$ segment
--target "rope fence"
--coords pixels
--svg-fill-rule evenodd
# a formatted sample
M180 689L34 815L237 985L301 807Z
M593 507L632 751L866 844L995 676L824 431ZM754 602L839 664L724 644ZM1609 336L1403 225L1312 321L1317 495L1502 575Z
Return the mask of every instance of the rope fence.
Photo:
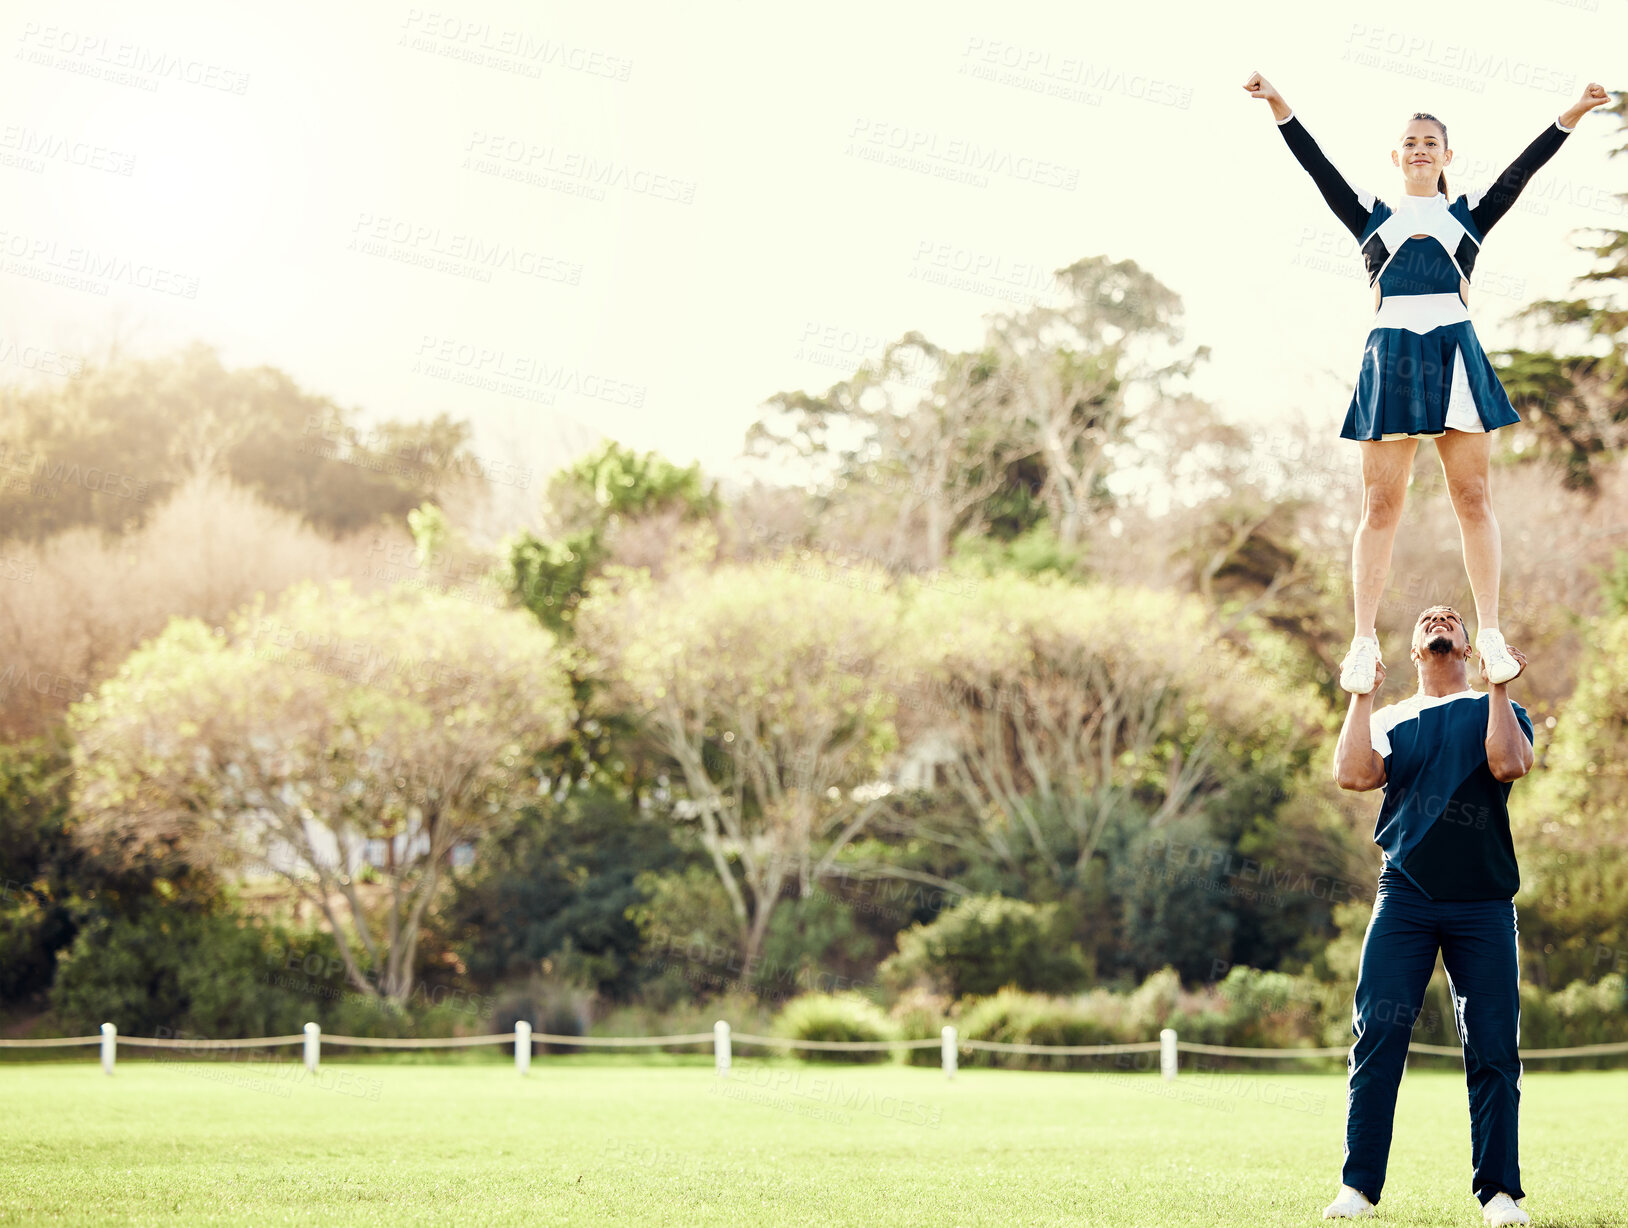
M718 1021L711 1032L642 1037L596 1037L537 1033L523 1020L510 1032L461 1037L411 1038L363 1037L323 1033L316 1023L308 1023L301 1034L226 1039L121 1036L113 1023L105 1023L99 1036L13 1039L0 1038L0 1048L43 1048L100 1045L102 1068L112 1075L119 1046L176 1050L210 1051L302 1045L304 1065L314 1073L319 1066L322 1042L343 1047L408 1050L464 1048L512 1043L517 1071L528 1072L534 1043L585 1048L649 1048L713 1043L716 1068L721 1075L730 1069L735 1045L831 1052L872 1052L939 1048L945 1076L955 1075L960 1053L977 1051L1044 1056L1099 1056L1159 1052L1162 1078L1176 1079L1180 1053L1244 1058L1311 1059L1346 1057L1349 1047L1252 1048L1180 1041L1174 1029L1163 1029L1156 1041L1090 1045L1045 1045L960 1038L954 1025L945 1025L939 1039L864 1041L825 1041L732 1032L727 1021ZM1521 1060L1628 1054L1628 1041L1521 1051ZM1457 1057L1463 1054L1459 1047L1412 1042L1408 1051L1427 1056Z

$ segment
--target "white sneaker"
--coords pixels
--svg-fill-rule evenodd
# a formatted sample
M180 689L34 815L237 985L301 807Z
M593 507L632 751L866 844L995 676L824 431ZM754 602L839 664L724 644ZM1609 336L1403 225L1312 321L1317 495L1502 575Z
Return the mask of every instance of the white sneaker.
M1375 637L1358 637L1353 639L1351 647L1342 664L1340 684L1345 691L1359 695L1372 693L1377 683L1377 666L1382 661L1379 643Z
M1521 673L1521 665L1510 652L1500 631L1495 629L1481 629L1476 636L1476 650L1483 660L1488 681L1493 684L1507 683Z
M1376 1213L1376 1207L1362 1192L1342 1184L1338 1196L1323 1212L1323 1219L1373 1217Z
M1506 1193L1500 1192L1483 1206L1484 1219L1487 1224L1497 1226L1530 1224L1530 1215L1522 1209L1521 1205Z

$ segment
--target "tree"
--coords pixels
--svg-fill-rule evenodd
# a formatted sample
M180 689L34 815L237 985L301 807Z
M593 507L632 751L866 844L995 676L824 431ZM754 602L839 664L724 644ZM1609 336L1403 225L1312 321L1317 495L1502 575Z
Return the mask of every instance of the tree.
M1115 262L1095 256L1056 272L1068 295L1060 307L1038 306L1016 316L996 318L989 341L1002 377L1001 403L1011 421L1011 430L1044 465L1045 481L1038 494L1063 545L1078 543L1112 501L1105 485L1109 471L1127 466L1139 411L1169 395L1173 380L1189 374L1208 349L1177 357L1172 349L1180 339L1180 297L1130 260Z
M253 492L222 478L200 474L188 479L151 512L143 525L115 538L87 526L64 531L43 542L13 545L0 563L0 573L23 582L8 584L0 608L0 737L40 732L61 721L67 707L112 673L134 648L161 632L172 617L184 614L217 626L258 593L275 593L299 580L354 579L360 586L375 587L396 576L425 574L400 564L410 560L410 543L403 533L386 529L337 541L283 509L271 507Z
M1589 661L1582 667L1576 688L1557 722L1546 750L1538 789L1532 790L1518 810L1534 833L1559 838L1576 851L1586 851L1609 844L1628 851L1628 750L1628 614L1618 613L1592 621L1587 638Z
M918 983L952 998L993 994L1006 987L1033 992L1072 992L1088 980L1088 971L1077 946L1072 947L1058 920L1056 903L1039 906L995 895L970 897L928 923L915 925L898 935L898 951L881 965L880 976L902 989Z
M701 840L731 904L746 961L756 960L781 893L789 887L806 896L874 815L881 792L874 787L881 762L894 745L893 695L877 682L896 647L897 601L876 568L838 568L819 559L788 556L777 562L675 570L659 581L644 573L618 571L592 587L577 619L577 632L592 661L589 679L604 683L606 701L633 714L646 734L677 770L687 796L674 799L674 814L698 820Z
M513 601L531 611L544 628L565 641L573 637L577 608L591 584L648 525L654 528L657 568L673 550L673 533L681 523L703 521L719 508L717 496L707 485L698 465L678 468L654 452L637 453L612 440L553 476L547 494L548 537L523 531L508 542L502 583ZM618 752L636 741L620 713L596 710L593 684L569 659L567 669L578 716L552 771L583 785L620 790L627 797L635 796L643 785L634 756ZM625 550L639 562L647 551Z
M10 480L0 483L0 535L36 540L79 525L115 532L144 521L149 511L191 476L228 477L330 534L357 530L458 489L485 484L478 462L468 453L469 426L443 416L426 423L385 422L367 431L354 413L299 387L287 374L273 368L227 369L209 346L195 344L176 354L148 360L119 361L89 368L78 378L58 384L0 390L0 468Z
M455 936L463 963L477 981L488 982L536 969L544 961L610 995L623 995L633 987L641 935L630 914L645 903L637 882L641 874L663 870L680 861L670 826L610 793L578 791L559 805L530 805L516 825L482 844L475 866L458 874L455 895L445 914L446 929Z
M954 532L968 527L978 508L997 493L1007 478L1006 465L1018 459L1015 442L1002 435L1004 424L986 401L998 371L987 354L949 352L913 331L888 346L878 363L863 365L853 378L834 385L820 398L801 392L779 394L769 402L771 417L753 426L748 445L763 453L788 448L805 460L818 460L850 500L874 492L888 511L892 523L885 557L894 563L916 558L928 569L942 565Z
M553 632L569 636L576 607L591 579L598 575L612 554L617 534L628 522L668 512L693 521L717 511L718 501L697 466L677 467L654 452L637 453L612 440L553 476L547 496L549 536L544 538L525 530L508 545L508 580L512 595Z
M1559 356L1552 351L1504 350L1508 365L1500 375L1525 423L1518 438L1527 457L1551 459L1560 467L1570 488L1594 490L1599 462L1618 455L1628 443L1628 305L1618 296L1628 281L1628 228L1590 227L1597 241L1580 243L1576 247L1594 258L1596 266L1573 280L1579 296L1573 299L1536 301L1518 314L1580 341L1582 352ZM1628 131L1628 95L1619 94L1615 103L1600 112L1617 116L1620 134ZM1627 141L1610 152L1611 157L1628 154ZM1613 198L1628 205L1628 192L1618 192Z
M912 600L903 633L915 678L911 697L903 702L906 732L920 739L936 733L946 743L942 763L950 785L982 819L982 836L993 856L1012 863L1024 846L1037 852L1059 882L1079 882L1114 818L1137 814L1147 828L1166 827L1200 814L1231 781L1277 762L1304 759L1322 713L1309 687L1278 690L1272 658L1249 660L1221 639L1198 603L1155 591L1069 585L1052 577L1026 578L999 572L968 593L926 588Z
M85 838L134 852L170 847L226 868L274 872L323 917L335 936L352 984L400 1004L410 996L420 925L434 900L453 847L502 827L541 789L531 759L568 730L572 708L554 639L523 612L493 612L455 599L399 588L362 598L340 584L327 589L308 584L292 588L272 606L260 601L217 632L194 620L176 620L69 715L74 736L75 800Z
M1523 942L1532 948L1529 969L1536 984L1558 988L1576 978L1593 980L1620 968L1621 953L1628 948L1628 613L1617 604L1627 567L1621 563L1607 584L1613 611L1586 624L1583 640L1587 653L1574 691L1557 718L1531 785L1517 786L1511 794L1511 819L1522 869L1521 917Z
M834 503L872 498L889 509L893 522L885 557L892 565L914 560L931 570L942 563L957 532L977 532L993 519L1018 516L1017 530L1032 527L1027 504L1038 503L1065 547L1079 543L1114 501L1105 481L1110 470L1127 465L1139 421L1207 351L1178 356L1180 298L1131 261L1081 260L1057 273L1065 302L992 318L980 348L962 352L947 350L912 331L820 396L801 391L776 394L748 435L749 451L801 464Z

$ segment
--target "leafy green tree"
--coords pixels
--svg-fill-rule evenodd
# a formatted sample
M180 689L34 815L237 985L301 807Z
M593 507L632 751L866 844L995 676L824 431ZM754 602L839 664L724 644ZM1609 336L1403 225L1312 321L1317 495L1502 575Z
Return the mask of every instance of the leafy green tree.
M678 467L653 452L638 453L612 440L553 476L547 496L551 529L547 539L525 530L509 544L509 583L515 598L556 634L569 635L576 608L590 580L603 569L617 531L627 522L675 509L685 520L705 517L718 509L718 499L708 487L698 466Z
M1080 260L1055 274L1064 291L1063 303L994 317L979 348L953 352L912 331L887 347L883 355L818 396L800 391L776 394L748 435L748 449L759 455L797 462L830 491L829 500L873 499L891 512L893 523L885 558L937 569L960 533L981 533L994 522L1010 535L1032 528L1043 514L1064 546L1078 545L1116 502L1106 483L1111 470L1125 465L1137 441L1136 423L1150 401L1159 402L1207 351L1179 352L1180 298L1132 262L1097 257Z
M1628 442L1628 303L1620 295L1628 280L1628 228L1589 227L1596 239L1576 245L1596 261L1595 267L1573 280L1579 297L1536 301L1519 314L1542 323L1579 342L1572 354L1514 349L1503 352L1509 365L1499 374L1524 419L1519 438L1527 445L1526 457L1552 459L1562 470L1568 487L1595 490L1600 466L1618 455ZM1628 95L1619 94L1615 102L1600 112L1617 116L1619 136L1628 135ZM1609 153L1614 158L1628 153L1627 140ZM1628 192L1618 192L1613 198L1628 205Z
M1050 575L1031 579L1001 572L965 592L925 586L911 602L902 641L910 653L910 698L903 706L911 736L942 738L941 766L951 787L980 818L986 848L996 859L1012 862L1024 846L1038 854L1061 883L1083 875L1115 816L1135 810L1149 828L1161 828L1203 812L1236 777L1274 763L1304 762L1321 727L1322 709L1308 688L1279 690L1273 685L1272 660L1246 657L1221 638L1197 602L1154 591L1067 584Z
M895 744L892 693L877 683L897 646L898 604L880 572L788 557L779 562L674 571L658 581L643 573L620 572L590 590L577 623L578 637L593 661L589 678L606 686L605 701L634 717L682 781L684 796L673 798L675 813L698 821L701 842L730 901L746 963L756 960L784 889L807 895L874 815L882 792L874 788L882 763Z
M0 1005L23 1001L49 987L56 952L71 940L77 927L67 884L80 858L68 835L68 766L66 757L46 747L0 746Z
M952 997L993 994L1006 987L1039 992L1069 992L1083 987L1089 974L1085 960L1059 921L1057 903L1039 906L994 895L968 898L930 923L915 925L899 936L898 951L882 965L881 977L900 987L917 984Z
M236 914L222 902L208 909L178 909L156 895L130 915L99 915L89 920L62 956L51 994L51 1005L64 1027L93 1032L105 1021L113 1020L125 1035L178 1034L212 1037L277 1035L298 1032L315 1014L316 1002L300 991L306 979L282 973L275 953L293 942L283 930Z
M77 783L75 801L87 839L136 851L171 846L210 864L275 872L328 921L355 987L400 1003L411 994L420 929L454 848L506 825L540 788L532 760L568 730L572 708L553 638L522 611L489 611L449 597L399 588L363 598L340 586L302 585L251 609L217 633L193 620L176 620L71 714Z
M1520 906L1522 938L1528 950L1527 972L1538 985L1557 989L1576 979L1594 980L1625 968L1623 951L1628 951L1628 726L1628 613L1615 612L1589 622L1583 635L1586 651L1574 692L1559 715L1539 770L1528 787L1516 788L1511 799L1512 817L1523 874Z
M287 374L270 367L228 370L212 347L196 344L172 356L98 366L63 384L0 389L0 465L16 480L0 484L0 535L36 540L82 524L117 532L138 521L188 478L198 473L224 475L252 489L272 505L292 511L328 533L344 533L390 518L466 484L485 480L468 449L469 427L444 416L425 423L386 422L367 430L350 411L300 388Z
M71 804L72 767L67 745L44 740L0 747L0 1011L38 1006L52 985L59 958L86 926L126 919L153 905L175 914L216 911L220 903L220 884L207 868L170 856L125 861L107 855L107 850L77 839Z
M1544 756L1544 767L1532 790L1516 790L1517 813L1531 831L1559 838L1581 850L1597 841L1624 846L1621 834L1628 829L1628 614L1594 619L1587 634L1588 656L1581 665L1577 686L1555 727Z
M636 985L641 934L632 915L646 902L639 876L672 868L682 859L668 824L646 816L626 800L606 792L575 793L560 806L529 806L515 825L484 842L470 871L459 874L443 923L471 977L481 984L535 972L544 962L610 996L626 996Z

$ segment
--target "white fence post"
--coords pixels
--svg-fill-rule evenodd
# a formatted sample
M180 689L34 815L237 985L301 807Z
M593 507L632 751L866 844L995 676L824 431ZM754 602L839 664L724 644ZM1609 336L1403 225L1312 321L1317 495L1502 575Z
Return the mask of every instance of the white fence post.
M728 1021L718 1020L714 1026L714 1044L716 1071L721 1076L727 1074L731 1066L731 1030Z
M958 1052L957 1029L952 1025L945 1025L941 1032L941 1050L943 1070L947 1078L953 1078L957 1070Z
M528 1073L531 1061L532 1044L531 1039L532 1027L527 1021L517 1021L515 1025L515 1066L518 1073L524 1075Z
M1160 1031L1160 1060L1162 1079L1173 1080L1177 1077L1178 1063L1177 1034L1174 1029L1166 1028Z
M303 1054L305 1067L314 1074L318 1070L320 1059L320 1044L321 1028L316 1022L307 1022L304 1026L305 1037Z
M110 1075L114 1073L116 1054L117 1034L115 1024L106 1021L101 1027L102 1038L100 1045L100 1055L102 1068L106 1074Z

